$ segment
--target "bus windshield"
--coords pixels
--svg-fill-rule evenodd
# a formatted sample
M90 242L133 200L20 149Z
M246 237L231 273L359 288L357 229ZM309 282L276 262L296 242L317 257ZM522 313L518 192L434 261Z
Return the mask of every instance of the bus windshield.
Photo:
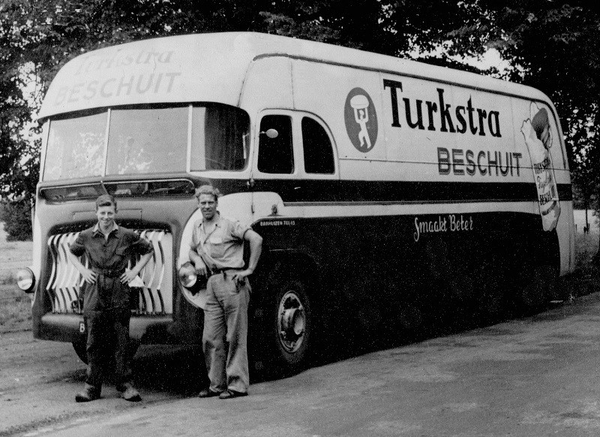
M222 105L195 106L147 107L105 110L92 113L78 114L65 118L58 118L50 121L43 177L44 181L66 180L87 177L121 175L147 175L164 173L183 172L187 171L188 142L191 142L190 171L222 170L227 171L238 171L246 168L248 156L249 116L238 108Z

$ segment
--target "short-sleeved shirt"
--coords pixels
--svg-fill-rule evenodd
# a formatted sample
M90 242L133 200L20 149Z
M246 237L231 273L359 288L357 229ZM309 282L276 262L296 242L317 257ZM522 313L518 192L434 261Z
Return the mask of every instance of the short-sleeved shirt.
M121 283L120 277L134 255L143 255L153 252L152 244L133 231L123 227L115 226L106 239L96 225L81 232L74 243L70 244L70 252L77 256L86 255L90 268L99 275L95 284L84 283L84 311L99 311L109 309L130 309L130 293L128 285Z
M213 270L218 269L238 269L244 267L244 235L251 228L234 219L223 217L219 213L218 220L215 224L213 231L207 234L202 220L197 221L194 226L192 237L191 249L196 251L203 259L209 269Z

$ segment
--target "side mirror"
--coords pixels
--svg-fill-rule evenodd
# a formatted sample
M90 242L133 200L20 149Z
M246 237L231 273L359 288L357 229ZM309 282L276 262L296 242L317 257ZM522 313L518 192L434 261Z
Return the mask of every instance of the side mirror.
M268 138L273 139L277 138L279 134L277 130L272 128L266 131L262 131L259 133L264 134L265 134Z

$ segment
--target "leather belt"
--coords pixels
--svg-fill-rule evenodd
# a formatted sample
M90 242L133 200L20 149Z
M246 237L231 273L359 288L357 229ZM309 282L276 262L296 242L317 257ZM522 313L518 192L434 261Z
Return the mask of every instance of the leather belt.
M92 268L92 272L93 271L98 274L101 275L108 277L120 277L125 271L125 269L106 269Z
M213 269L210 269L210 273L209 277L212 276L225 273L228 271L232 271L243 270L240 268L217 268Z

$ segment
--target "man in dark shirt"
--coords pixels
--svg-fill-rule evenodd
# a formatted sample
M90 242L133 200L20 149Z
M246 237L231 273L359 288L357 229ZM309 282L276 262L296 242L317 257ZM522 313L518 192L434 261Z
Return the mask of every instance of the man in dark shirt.
M131 359L128 354L129 334L129 323L131 314L129 282L133 281L152 256L153 245L133 231L119 226L114 222L118 207L113 196L102 195L96 201L96 215L99 221L96 225L81 232L75 242L71 244L69 257L83 278L83 308L87 337L86 351L88 358L87 376L84 390L76 395L76 402L88 402L99 398L106 366L110 356L114 353L117 389L123 398L129 401L140 401L141 397L132 384ZM130 270L126 268L136 253L142 257ZM80 259L85 254L85 266Z

